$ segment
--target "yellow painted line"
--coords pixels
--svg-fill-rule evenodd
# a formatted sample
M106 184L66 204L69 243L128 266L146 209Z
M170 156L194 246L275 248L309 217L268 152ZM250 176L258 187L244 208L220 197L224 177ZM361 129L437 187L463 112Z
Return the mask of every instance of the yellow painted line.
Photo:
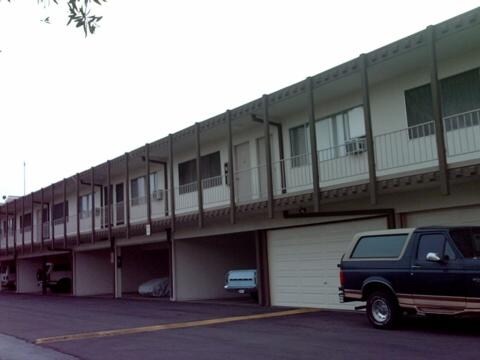
M165 324L149 326L120 329L81 333L42 338L38 339L33 342L36 344L44 344L77 340L92 339L97 338L136 334L159 331L163 330L176 329L204 326L234 322L250 320L270 318L280 317L307 313L316 312L320 309L303 308L305 309L297 309L251 315L220 318L186 322Z

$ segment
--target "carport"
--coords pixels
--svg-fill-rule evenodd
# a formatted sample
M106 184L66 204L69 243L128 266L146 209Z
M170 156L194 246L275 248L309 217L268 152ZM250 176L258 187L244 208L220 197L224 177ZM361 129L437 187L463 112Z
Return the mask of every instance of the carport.
M64 252L62 253L46 253L41 256L31 257L21 257L17 259L16 266L17 293L42 293L42 288L39 284L37 275L40 270L45 270L48 268L47 264L52 264L52 271L47 278L52 281L56 281L61 279L64 284L66 280L68 284L66 292L71 294L73 278L72 265L72 257L70 252ZM56 292L56 289L48 289L47 293Z
M122 296L134 295L138 294L138 289L140 285L150 280L157 279L165 279L169 284L171 280L170 261L170 249L166 241L150 243L145 244L125 246L117 248L117 256L121 259L117 265L119 269L118 282L119 286L118 293ZM160 296L167 297L171 294L169 293L155 294L155 296Z
M257 269L255 238L255 233L250 232L198 238L182 239L175 239L176 297L178 301L193 300L206 300L234 298L243 299L247 296L233 292L224 291L225 275L228 270Z
M114 272L112 262L111 252L109 248L80 251L74 251L74 275L75 279L73 291L75 296L109 295L113 297L114 287Z

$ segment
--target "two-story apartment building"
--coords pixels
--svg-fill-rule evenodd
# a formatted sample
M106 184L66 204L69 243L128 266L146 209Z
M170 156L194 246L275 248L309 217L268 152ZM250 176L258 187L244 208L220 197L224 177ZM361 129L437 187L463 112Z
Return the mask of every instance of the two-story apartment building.
M136 291L139 284L152 278L166 277L170 279L172 300L212 299L233 296L223 291L224 273L230 269L254 268L258 270L259 302L263 305L342 307L337 301L338 278L337 263L355 232L393 227L412 227L422 225L471 224L480 222L480 192L478 186L480 170L480 8L477 8L287 87L194 125L1 206L0 262L17 267L17 292L38 292L36 272L47 261L68 264L72 267L74 295L110 294L117 297Z

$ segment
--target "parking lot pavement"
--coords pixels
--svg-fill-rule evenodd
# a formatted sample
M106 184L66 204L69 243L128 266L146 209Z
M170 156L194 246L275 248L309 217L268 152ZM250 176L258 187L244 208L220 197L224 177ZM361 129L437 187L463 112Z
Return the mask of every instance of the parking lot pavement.
M246 359L370 359L375 358L402 359L449 359L453 357L459 359L477 358L480 347L480 319L433 319L409 318L396 331L384 331L371 328L362 313L319 311L285 316L269 317L260 317L243 321L220 323L206 323L202 326L165 329L137 334L49 343L46 347L84 359ZM43 337L109 329L116 329L148 325L174 323L210 319L220 319L233 316L247 316L285 310L229 305L180 303L82 298L63 298L32 296L0 296L0 333L9 333L32 341Z
M23 340L10 336L0 334L0 360L23 360L27 359L44 360L75 360L77 358L48 348L37 346Z

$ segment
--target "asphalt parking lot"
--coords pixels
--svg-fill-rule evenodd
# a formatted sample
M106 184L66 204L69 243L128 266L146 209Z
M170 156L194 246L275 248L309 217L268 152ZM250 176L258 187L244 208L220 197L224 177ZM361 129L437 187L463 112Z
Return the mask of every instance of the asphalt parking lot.
M444 359L477 359L480 348L480 319L410 318L404 321L397 330L391 331L376 330L370 327L362 313L319 310L314 312L306 310L271 308L230 304L186 303L171 303L167 301L124 300L47 296L49 297L10 294L0 294L0 360L22 358L22 346L13 344L9 349L6 338L15 341L27 340L29 354L35 350L38 358L79 359L313 359L370 359L374 358L403 359L423 359L427 358ZM77 339L78 334L84 336Z

